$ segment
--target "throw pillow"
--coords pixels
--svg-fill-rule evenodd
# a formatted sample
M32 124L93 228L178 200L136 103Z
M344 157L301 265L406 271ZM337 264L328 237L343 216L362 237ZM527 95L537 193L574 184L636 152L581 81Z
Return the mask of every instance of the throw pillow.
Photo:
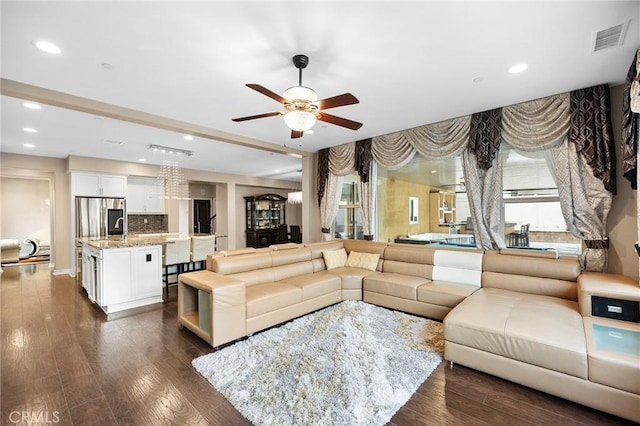
M370 253L363 253L351 251L349 254L346 264L346 266L350 266L368 270L375 271L377 267L380 254Z
M324 251L322 253L327 270L345 266L345 264L347 261L347 256L346 252L344 248L341 249Z

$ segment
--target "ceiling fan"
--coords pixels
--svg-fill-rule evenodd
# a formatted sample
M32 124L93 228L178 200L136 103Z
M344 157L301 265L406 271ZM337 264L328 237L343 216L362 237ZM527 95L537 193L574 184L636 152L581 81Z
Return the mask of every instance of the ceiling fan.
M306 55L298 54L292 58L294 66L299 70L299 82L297 86L290 87L281 96L258 84L246 84L246 86L275 100L283 105L284 111L273 112L231 119L235 122L239 122L261 118L283 115L285 123L291 130L291 138L299 138L315 124L316 120L322 121L357 131L361 127L361 123L326 113L324 110L337 107L359 103L358 99L350 93L346 93L332 97L319 100L315 90L302 85L302 70L309 64L309 59Z

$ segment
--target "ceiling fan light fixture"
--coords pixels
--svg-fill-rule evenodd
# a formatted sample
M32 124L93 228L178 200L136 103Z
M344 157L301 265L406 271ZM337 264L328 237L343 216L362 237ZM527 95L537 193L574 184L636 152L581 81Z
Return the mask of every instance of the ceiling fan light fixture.
M317 119L316 115L307 111L297 110L287 112L284 116L284 120L286 124L290 129L295 131L304 132L310 129L315 123Z
M283 97L291 102L297 101L316 102L318 99L317 93L312 89L308 87L304 86L294 86L289 88L284 92Z

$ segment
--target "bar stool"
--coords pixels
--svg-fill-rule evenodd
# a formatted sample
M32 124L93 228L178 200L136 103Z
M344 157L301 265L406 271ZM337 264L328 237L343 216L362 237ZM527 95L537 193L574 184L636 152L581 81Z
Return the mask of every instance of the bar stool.
M163 282L165 283L166 295L168 299L169 283L170 276L174 275L178 276L179 274L184 272L184 265L189 263L190 261L191 238L187 237L181 238L167 238L164 245L163 266ZM176 266L176 272L169 272L169 267ZM175 283L177 285L177 278Z
M529 247L529 235L528 235L530 224L521 225L520 231L515 231L509 234L509 245L517 247Z
M191 237L191 261L193 268L189 270L200 270L205 269L205 264L207 257L207 255L215 252L215 235L208 236L195 236Z

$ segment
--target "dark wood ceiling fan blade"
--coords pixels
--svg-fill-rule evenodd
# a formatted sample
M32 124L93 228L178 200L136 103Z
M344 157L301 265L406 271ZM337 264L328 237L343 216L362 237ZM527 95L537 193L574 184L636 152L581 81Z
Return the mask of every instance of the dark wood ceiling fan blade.
M277 101L278 102L283 104L287 102L283 97L272 91L260 85L256 84L246 84L246 86L256 91Z
M355 96L350 93L345 93L332 97L323 99L316 102L320 110L323 110L342 106L356 104L360 102Z
M256 119L268 117L277 116L283 114L280 112L269 112L271 113L267 113L256 115L241 117L232 119L232 121L236 122L240 122L245 121Z
M297 138L299 138L303 136L304 132L301 131L291 130L291 137L292 139Z
M326 112L321 112L316 115L318 120L330 123L336 125L354 130L357 130L362 127L363 124L358 122L325 113Z

